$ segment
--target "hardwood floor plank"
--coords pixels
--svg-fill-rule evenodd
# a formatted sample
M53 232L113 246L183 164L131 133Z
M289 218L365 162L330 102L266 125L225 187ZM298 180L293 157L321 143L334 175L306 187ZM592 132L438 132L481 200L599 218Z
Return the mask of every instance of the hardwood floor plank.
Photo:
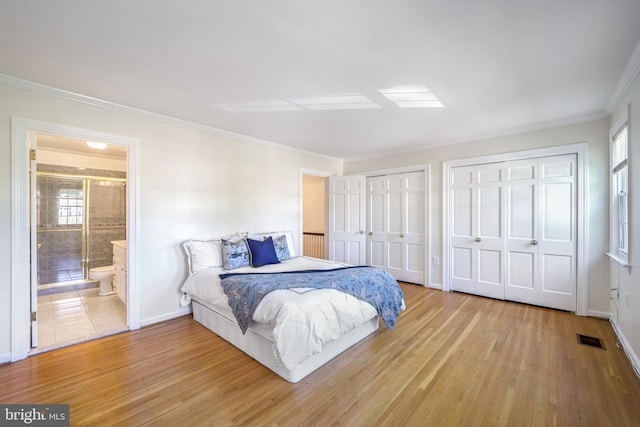
M129 332L33 356L21 362L0 366L0 403L70 403L71 425L264 426L338 425L353 426L417 425L566 426L640 426L640 384L623 352L616 345L616 337L607 321L554 310L401 284L408 307L401 315L393 332L382 328L295 385L285 381L187 316ZM579 344L576 333L602 338L606 351Z

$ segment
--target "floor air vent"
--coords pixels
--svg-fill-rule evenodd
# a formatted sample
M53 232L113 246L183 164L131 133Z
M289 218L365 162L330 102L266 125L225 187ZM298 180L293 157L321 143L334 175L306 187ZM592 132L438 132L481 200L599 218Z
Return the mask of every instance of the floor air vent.
M606 350L605 346L600 338L593 337L580 334L577 334L577 339L579 344L585 345Z

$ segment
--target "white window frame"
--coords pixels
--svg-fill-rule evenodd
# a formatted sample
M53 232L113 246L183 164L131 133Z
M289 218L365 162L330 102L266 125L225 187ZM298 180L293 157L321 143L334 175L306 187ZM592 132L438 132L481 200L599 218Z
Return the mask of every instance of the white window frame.
M609 151L610 159L610 249L608 255L623 265L628 265L629 259L629 205L628 200L629 178L629 128L627 118L622 119L611 128L610 133ZM617 149L616 144L623 141L618 139L623 135L625 135L624 141L626 145L623 153L616 154Z

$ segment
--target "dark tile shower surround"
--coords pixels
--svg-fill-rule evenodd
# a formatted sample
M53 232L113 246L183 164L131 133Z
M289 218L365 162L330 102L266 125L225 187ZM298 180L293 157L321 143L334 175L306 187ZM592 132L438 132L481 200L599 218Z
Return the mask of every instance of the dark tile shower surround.
M126 240L126 187L125 182L86 178L88 194L83 191L83 179L79 176L92 176L106 178L126 178L126 173L96 169L80 169L72 167L38 164L38 172L50 172L66 176L54 176L40 175L37 180L38 224L38 285L83 279L82 261L83 257L83 239L82 224L60 224L62 199L77 199L82 208L71 207L66 210L72 215L77 212L80 216L88 201L88 228L87 257L90 268L112 264L112 240Z

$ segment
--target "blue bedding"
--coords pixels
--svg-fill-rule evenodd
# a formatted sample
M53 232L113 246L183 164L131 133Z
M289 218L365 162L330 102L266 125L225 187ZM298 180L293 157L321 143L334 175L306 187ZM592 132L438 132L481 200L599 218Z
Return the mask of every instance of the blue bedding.
M378 268L357 266L326 270L312 270L275 273L232 273L220 275L222 288L228 297L229 304L244 335L249 326L252 316L263 297L272 291L284 289L299 288L327 288L339 290L369 303L374 307L389 329L393 329L402 306L403 300L403 294L395 278L383 269Z

